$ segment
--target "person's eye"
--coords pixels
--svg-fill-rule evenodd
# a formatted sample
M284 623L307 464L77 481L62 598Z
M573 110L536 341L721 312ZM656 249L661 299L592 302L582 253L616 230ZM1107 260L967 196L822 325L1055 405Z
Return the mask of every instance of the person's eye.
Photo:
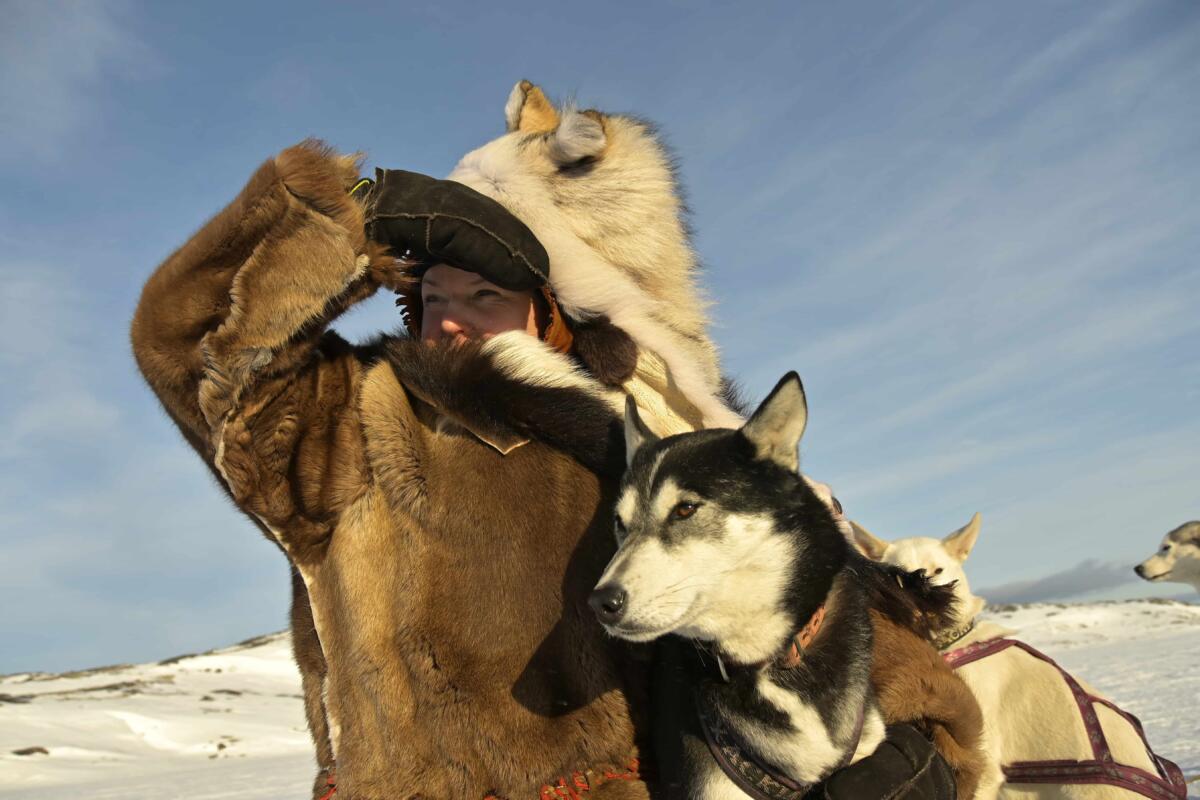
M422 303L427 305L444 302L441 296L431 294L424 297Z
M490 299L503 297L500 293L494 290L488 289L483 289L475 292L475 299Z

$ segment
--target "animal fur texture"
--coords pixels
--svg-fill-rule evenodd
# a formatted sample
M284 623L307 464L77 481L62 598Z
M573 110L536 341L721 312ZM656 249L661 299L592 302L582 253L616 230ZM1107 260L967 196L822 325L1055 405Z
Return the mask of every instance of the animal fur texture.
M1065 681L1054 667L1016 648L1011 648L966 665L955 670L978 700L984 717L983 743L987 763L975 797L985 800L989 798L1071 798L1077 800L1129 800L1140 795L1124 789L1101 785L1005 784L1001 766L1019 761L1084 760L1094 757L1075 699ZM890 542L880 539L855 522L855 541L867 556L906 570L921 570L933 582L953 589L961 613L929 630L931 640L941 640L944 652L1015 633L989 621L976 619L986 604L971 591L962 566L978 539L981 519L977 513L967 525L941 539L919 536ZM1093 704L1116 761L1157 773L1136 730L1122 717L1102 704ZM1095 689L1080 681L1087 691L1099 695Z
M1200 591L1200 521L1190 521L1179 526L1165 535L1157 552L1143 561L1134 568L1139 577L1151 582L1174 582L1187 584L1197 591Z
M586 595L612 552L609 517L620 445L619 419L605 388L581 371L573 360L519 334L447 351L390 339L355 348L324 329L341 310L391 280L392 261L363 239L358 207L344 193L358 173L353 161L309 142L284 152L261 167L238 198L160 266L145 287L131 330L138 365L181 431L216 473L234 501L288 554L305 589L293 615L297 642L316 642L316 651L297 646L314 733L337 766L338 798L536 796L542 784L581 769L619 769L640 752L645 667L604 636L585 607ZM645 785L631 782L607 791L646 797Z
M932 727L969 792L978 776L979 711L972 697L912 628L948 614L948 592L923 585L908 598L897 587L898 572L870 564L852 549L829 506L798 474L797 447L807 418L802 387L794 373L787 376L739 430L711 430L659 439L645 428L632 401L626 410L627 469L616 508L615 525L619 547L592 596L591 605L610 634L636 642L669 637L658 701L660 765L669 796L707 798L741 797L741 792L707 751L694 702L709 706L755 759L798 783L816 784L843 763L869 756L884 738L885 718L872 683L872 630L879 630L884 646L874 672L888 696L892 721L917 721ZM795 664L785 657L796 633L818 613L824 621ZM720 673L692 656L684 642L692 642L721 664ZM882 609L873 621L869 613L872 604Z
M938 653L910 627L873 608L871 614L873 633L872 683L887 724L912 723L924 729L932 738L936 748L954 771L959 799L967 800L976 796L976 791L987 770L987 758L983 749L983 730L985 723L981 709L967 685L949 669Z
M549 252L553 287L562 309L575 320L603 317L630 336L640 350L636 374L626 381L626 391L638 398L653 431L664 435L702 427L737 426L742 420L724 403L717 351L707 332L707 302L698 288L698 264L690 239L672 160L651 124L633 117L552 105L540 88L524 80L514 87L506 107L507 133L464 156L449 177L497 200L527 224ZM675 415L659 413L653 397L665 398Z

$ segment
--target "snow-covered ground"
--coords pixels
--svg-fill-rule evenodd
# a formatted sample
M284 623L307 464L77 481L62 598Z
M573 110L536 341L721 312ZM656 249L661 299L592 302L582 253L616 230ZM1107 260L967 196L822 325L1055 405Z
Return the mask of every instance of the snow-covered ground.
M153 664L112 667L57 675L23 674L0 678L0 798L55 800L70 798L144 800L291 799L306 798L314 772L296 673L286 634L276 634L210 653ZM994 609L990 614L1140 717L1156 750L1180 764L1188 778L1200 775L1200 617L1200 606L1164 600L1070 605L1042 604ZM1200 796L1200 781L1192 791Z
M152 664L110 667L56 675L22 674L0 678L0 797L44 800L73 798L147 800L240 798L250 800L308 797L315 770L301 699L299 675L292 661L288 634L275 634L221 650ZM42 748L27 755L16 754L29 748Z

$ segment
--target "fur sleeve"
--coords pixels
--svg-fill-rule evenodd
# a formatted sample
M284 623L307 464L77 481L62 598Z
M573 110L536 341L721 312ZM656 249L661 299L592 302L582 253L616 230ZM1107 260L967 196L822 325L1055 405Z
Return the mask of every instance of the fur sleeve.
M308 355L328 321L354 302L371 294L379 283L373 279L389 260L367 248L361 210L345 192L357 174L356 160L310 141L285 150L259 168L240 195L163 263L147 281L132 323L133 353L144 376L189 439L201 439L211 453L214 428L256 377L294 369Z
M186 438L223 477L242 508L257 489L249 485L233 486L222 458L227 444L256 440L239 454L269 456L279 464L254 464L253 469L306 482L290 447L298 447L314 433L336 427L354 398L340 396L354 384L359 367L353 351L324 334L327 323L348 307L373 293L393 262L365 238L361 208L346 193L359 173L355 157L338 155L318 142L308 141L284 151L258 168L240 195L162 264L147 281L132 323L133 353L144 376ZM294 487L296 497L320 495L323 489L302 485ZM238 441L230 440L225 429L236 418L241 427ZM290 408L293 413L276 418L267 409ZM231 469L252 469L232 461Z

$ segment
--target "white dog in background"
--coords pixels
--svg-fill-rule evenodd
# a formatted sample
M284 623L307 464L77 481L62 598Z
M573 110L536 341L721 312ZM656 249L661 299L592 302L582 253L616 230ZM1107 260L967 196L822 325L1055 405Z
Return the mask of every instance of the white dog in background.
M1137 780L1160 782L1163 797L1186 797L1182 776L1174 765L1160 765L1129 718L1083 682L1065 676L1055 664L1023 644L1006 644L1012 631L979 617L986 602L972 593L962 566L977 541L981 517L976 513L967 525L942 539L923 537L884 541L853 522L855 544L869 557L910 570L924 570L934 584L953 584L959 611L957 623L937 633L932 641L975 693L985 717L984 746L990 765L975 796L979 798L1055 798L1128 800L1148 796L1117 780L1115 773L1136 785ZM1079 766L1063 766L1063 762L1089 762L1097 758L1081 708L1068 679L1094 698L1088 703L1113 759L1107 767L1096 765L1102 783L1067 783ZM1063 782L1024 782L1037 773L1037 779ZM1007 783L1004 767L1014 771Z
M1174 582L1187 583L1200 592L1200 521L1189 521L1166 534L1157 553L1137 565L1134 569L1139 576L1150 582Z

